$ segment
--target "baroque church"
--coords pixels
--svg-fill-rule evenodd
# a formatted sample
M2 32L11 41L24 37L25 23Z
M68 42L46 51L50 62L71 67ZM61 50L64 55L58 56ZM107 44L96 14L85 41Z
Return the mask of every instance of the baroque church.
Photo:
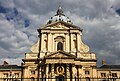
M96 70L96 61L97 61L95 53L89 51L89 47L85 44L83 43L82 38L82 29L79 27L75 25L73 25L73 22L68 18L70 17L66 17L61 8L62 7L59 7L54 17L52 17L46 25L38 29L39 36L38 42L31 47L31 52L27 53L25 53L25 57L23 60L25 64L24 77L27 78L31 77L38 78L46 78L44 77L51 78L59 78L59 77L63 78L67 78L71 79L74 77L84 76L86 75L80 74L83 73L90 74L94 76L93 74ZM90 77L90 75L85 76L88 77ZM34 75L35 71L37 73Z
M23 60L25 64L25 69L24 74L26 78L30 77L30 76L35 78L39 77L40 78L45 78L45 76L51 78L59 78L59 77L63 78L67 78L72 79L73 77L86 76L81 74L81 73L85 72L85 73L93 75L93 74L96 70L96 68L95 70L97 58L96 60L96 54L93 53L89 51L89 47L85 44L83 43L82 38L82 30L80 27L73 25L72 21L68 18L70 17L66 17L61 8L62 7L59 7L54 17L51 17L51 18L47 24L39 29L38 30L39 36L38 42L31 47L31 52L25 54L25 58ZM37 72L37 74L33 76L29 74L35 74L33 73ZM88 74L86 77L90 77Z
M32 52L25 53L25 56L23 60L22 58L23 64L21 65L21 69L16 66L12 70L16 72L16 70L17 68L19 72L18 73L19 77L17 78L30 78L34 81L79 81L108 81L109 78L113 78L112 79L111 81L119 81L120 73L120 65L107 65L103 59L102 64L104 64L100 67L97 67L96 62L97 64L97 58L95 53L91 52L89 46L85 44L82 40L82 37L83 29L82 29L78 26L74 25L70 18L65 15L60 5L56 13L45 25L41 27L37 30L39 34L38 37L38 41L32 46L30 50ZM0 73L5 77L0 77L2 78L7 77L3 71L4 70L2 69L7 70L2 67L7 67L10 65L2 65L4 66L0 66ZM18 81L30 81L28 80L22 80L22 79ZM100 80L97 79L101 78L100 79ZM108 78L107 80L105 79Z
M39 38L37 43L32 46L30 50L32 51L28 53L25 53L25 58L23 59L25 70L24 68L24 73L23 77L26 78L53 78L53 80L51 81L73 81L74 78L85 78L88 80L86 81L90 81L91 78L98 78L98 76L106 77L108 75L104 73L104 69L102 72L101 69L101 68L98 69L96 64L97 60L96 55L95 53L91 52L89 46L85 44L82 40L82 35L83 29L82 29L78 26L74 25L72 21L64 14L62 9L60 5L56 13L48 22L48 23L41 27L37 30L39 34L38 37ZM115 72L114 73L115 77L117 76ZM103 61L103 65L105 64L105 61ZM109 67L107 66L103 66L103 69L105 67ZM120 66L119 69L120 71ZM98 72L100 72L101 70L101 73Z

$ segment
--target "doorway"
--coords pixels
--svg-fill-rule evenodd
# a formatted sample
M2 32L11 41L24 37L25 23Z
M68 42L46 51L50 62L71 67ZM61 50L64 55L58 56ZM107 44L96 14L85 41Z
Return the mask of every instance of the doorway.
M60 75L61 76L56 76L56 81L64 81L64 76Z
M90 81L90 78L88 77L86 77L86 81Z

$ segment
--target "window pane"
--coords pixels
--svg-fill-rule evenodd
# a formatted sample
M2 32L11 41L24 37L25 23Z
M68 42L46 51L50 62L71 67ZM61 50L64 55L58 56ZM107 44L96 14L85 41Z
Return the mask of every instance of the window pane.
M85 74L88 75L90 74L89 71L85 71Z
M57 50L63 50L63 45L60 41L57 45Z
M101 77L106 77L106 73L101 73Z
M112 73L112 77L117 77L117 73Z

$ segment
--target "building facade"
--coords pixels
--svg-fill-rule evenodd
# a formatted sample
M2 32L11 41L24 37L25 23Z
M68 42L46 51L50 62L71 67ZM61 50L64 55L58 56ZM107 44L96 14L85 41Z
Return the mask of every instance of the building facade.
M38 30L39 36L38 42L31 47L31 52L25 54L25 58L23 59L25 66L24 74L24 78L45 78L54 78L59 79L60 77L62 78L66 78L71 79L75 77L78 78L81 76L84 76L89 79L92 75L92 77L97 77L93 74L96 72L96 63L97 59L96 58L96 54L92 52L90 52L89 48L82 40L82 30L80 27L73 25L71 20L67 17L64 14L60 6L55 16L51 18L47 24L39 29ZM89 74L90 72L90 75L85 75L87 74ZM84 73L85 71L85 74Z
M110 79L114 81L119 81L120 73L120 65L106 65L104 60L103 62L103 65L101 67L97 67L96 62L97 64L97 58L95 53L91 52L89 46L85 44L82 40L82 32L83 32L81 28L73 24L73 22L68 18L70 17L66 17L61 8L62 7L59 7L55 15L49 20L47 24L46 24L42 27L38 29L38 33L39 33L38 37L38 41L32 46L29 53L25 53L25 57L22 59L23 63L21 69L19 69L20 73L20 78L29 78L30 80L37 81L45 80L46 81L91 81L107 81ZM4 75L4 73L1 69L0 71L1 75ZM28 80L23 80L26 81L30 81ZM17 71L18 70L14 71L17 72Z
M22 73L23 69L22 66L14 65L9 65L5 60L3 65L0 65L0 81L21 81L21 77L23 72Z
M24 68L25 66L24 73L24 78L49 78L53 80L51 81L74 81L76 77L79 81L80 78L85 78L83 79L89 81L93 78L108 78L111 76L120 77L117 75L120 75L120 67L116 69L114 68L106 68L105 70L104 66L97 68L96 62L97 62L96 54L90 51L90 50L89 46L85 44L82 40L82 30L80 27L73 25L73 22L69 19L70 18L65 16L61 8L62 7L59 7L55 15L52 17L51 18L47 24L40 28L38 30L39 35L38 36L38 42L31 47L31 52L27 53L25 53L25 58L23 59L24 63ZM110 75L108 75L112 70L114 74ZM98 80L99 79L95 80L98 81Z

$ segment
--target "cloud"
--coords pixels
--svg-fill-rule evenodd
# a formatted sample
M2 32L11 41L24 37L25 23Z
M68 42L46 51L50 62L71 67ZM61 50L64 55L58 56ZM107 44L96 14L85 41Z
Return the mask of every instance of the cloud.
M3 0L5 1L1 0L0 1L0 5L6 8L11 8L15 7L14 0Z
M89 19L84 21L84 20L81 19L82 23L79 24L82 24L82 28L86 30L82 30L84 31L83 37L85 42L91 47L91 51L96 52L98 59L99 65L100 63L100 61L104 58L106 59L109 64L116 64L115 62L117 60L119 60L119 51L120 53L119 48L120 50L119 46L120 38L119 39L120 32L119 34L120 29L119 25L120 19L119 17L116 17L116 15L111 16L113 17L108 17L107 19L99 20L100 19L95 20L97 19L93 20L89 20ZM113 61L116 58L116 59L113 63ZM114 59L112 60L110 59Z
M104 58L106 59L109 64L118 64L119 60L120 38L119 39L120 31L120 18L118 14L116 12L117 9L120 9L120 1L118 0L64 0L61 5L63 9L66 16L70 17L70 18L76 26L77 25L83 29L83 38L84 42L88 44L91 48L91 51L96 53L96 54L98 58L98 63L100 66L100 61ZM11 64L13 60L14 61L19 60L24 57L24 53L29 51L30 46L36 42L38 38L38 36L37 29L46 24L50 17L54 16L58 7L58 1L56 0L28 0L0 0L0 4L1 8L6 10L8 9L7 13L0 12L0 54L1 62L4 60L10 61ZM17 16L13 15L12 15L16 10L18 14ZM8 20L7 21L6 16L8 17L12 17L12 19ZM117 59L115 60L112 59Z

